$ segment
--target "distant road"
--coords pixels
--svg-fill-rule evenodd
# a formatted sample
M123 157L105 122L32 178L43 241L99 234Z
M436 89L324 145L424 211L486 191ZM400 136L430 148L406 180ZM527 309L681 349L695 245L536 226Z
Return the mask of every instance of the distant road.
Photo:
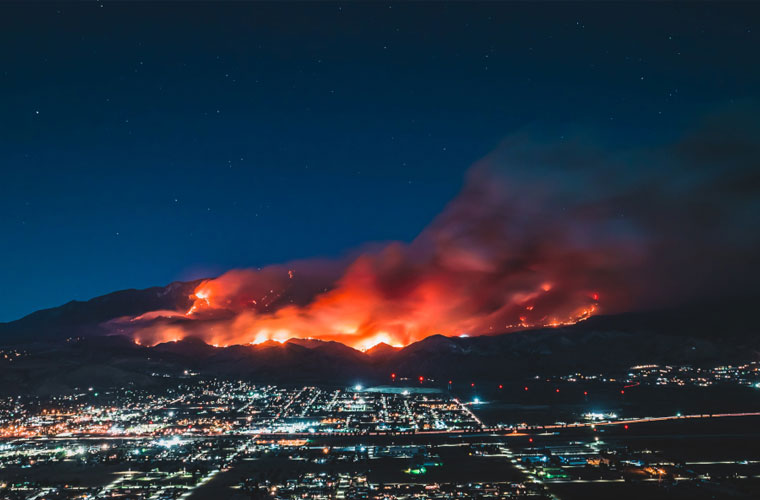
M543 425L509 428L485 427L476 429L440 430L416 430L412 432L378 432L356 433L298 432L275 432L269 433L255 432L260 437L276 437L280 438L289 437L338 437L391 436L458 435L471 435L500 434L506 437L513 436L524 436L537 431L580 428L600 426L616 426L620 425L666 421L708 419L742 417L760 417L760 412L743 412L739 413L697 414L637 418ZM101 439L145 439L151 437L147 435L127 435L99 434L75 434L64 436L46 436L19 438L8 437L4 439L23 441L28 440L64 440L96 438ZM219 436L250 436L255 433L247 432L232 432L230 433L202 434L193 434L189 436L198 438Z
M262 436L326 436L339 437L356 435L360 436L413 435L477 434L483 434L502 433L506 436L518 436L527 435L527 432L560 429L582 428L587 427L617 425L665 421L721 418L732 417L760 417L760 412L742 412L740 413L696 414L650 417L582 422L563 424L540 425L511 428L485 427L479 429L439 430L417 430L413 433L372 432L359 434L344 434L320 432L314 433L303 432L297 433L276 433L262 434Z

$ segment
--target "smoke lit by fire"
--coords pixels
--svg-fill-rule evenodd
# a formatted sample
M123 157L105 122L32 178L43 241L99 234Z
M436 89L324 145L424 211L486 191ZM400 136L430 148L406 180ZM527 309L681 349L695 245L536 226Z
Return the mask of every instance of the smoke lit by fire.
M272 340L282 342L292 338L313 338L339 341L356 348L367 349L379 343L402 346L434 334L454 335L492 333L539 326L556 326L573 323L588 318L599 309L598 293L587 290L573 291L536 279L541 283L532 283L534 271L530 270L518 278L519 285L511 289L505 284L500 299L488 299L490 304L479 302L483 293L498 287L496 282L506 279L479 269L453 269L431 262L407 269L409 248L394 244L378 255L363 255L350 264L339 281L305 305L290 304L287 284L255 294L240 294L241 283L231 289L226 286L228 281L256 277L238 271L201 283L192 298L193 304L183 317L192 321L146 328L137 334L138 341L152 343L180 339L187 335L200 336L215 345L258 343Z
M618 312L634 305L662 302L661 297L704 288L705 274L694 273L694 269L710 270L727 255L749 255L755 240L733 242L737 249L728 249L725 234L743 219L735 217L755 195L736 189L719 205L711 202L715 189L734 189L720 180L745 171L744 156L732 157L725 152L744 149L721 147L719 133L682 143L672 150L651 153L651 158L637 158L640 168L616 168L616 162L634 161L630 155L612 158L565 140L558 144L529 144L518 136L470 170L463 191L410 243L391 243L339 260L309 260L255 270L234 270L197 285L189 308L175 311L158 311L133 320L134 339L146 345L195 335L215 345L248 344L302 338L335 340L363 350L379 343L404 346L433 334L454 335L494 334L518 329L571 324L601 312ZM721 162L706 164L709 154L690 155L694 148L720 151ZM674 162L672 178L663 178L659 160ZM694 207L713 216L695 219ZM696 176L690 173L695 161L701 167Z
M344 264L306 261L286 266L273 266L259 270L234 270L199 284L192 297L192 306L181 317L165 318L137 330L134 337L142 343L155 343L195 335L215 345L247 344L302 338L335 340L363 350L379 343L402 346L434 334L452 335L500 333L510 330L575 323L599 312L600 294L607 283L602 277L624 251L608 244L595 249L574 242L576 226L541 220L528 221L519 204L526 201L523 194L510 200L510 190L477 170L461 195L411 244L392 243L377 251L362 253Z

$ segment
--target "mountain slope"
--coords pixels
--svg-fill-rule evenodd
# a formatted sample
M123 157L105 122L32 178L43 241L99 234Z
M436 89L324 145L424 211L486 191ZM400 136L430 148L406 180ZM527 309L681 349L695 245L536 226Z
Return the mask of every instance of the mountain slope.
M37 311L17 320L0 324L0 343L32 342L38 340L64 339L70 337L106 334L111 332L101 324L114 319L125 316L135 316L152 311L171 309L188 309L191 305L190 296L202 280L187 282L175 282L163 287L153 287L145 289L131 289L114 292L85 301L72 301L58 307Z
M339 343L308 339L294 339L284 343L268 342L257 345L210 346L196 337L149 347L137 345L127 337L107 334L101 324L123 315L135 315L161 308L174 308L188 298L198 282L192 282L141 290L128 290L35 313L15 322L0 325L0 345L11 344L24 354L9 361L0 360L0 391L50 392L97 384L126 384L145 385L165 383L165 377L183 376L185 369L205 375L247 379L265 382L354 384L358 380L384 382L391 373L416 379L420 375L438 380L510 380L542 375L623 370L638 363L714 365L760 359L760 332L754 320L755 297L735 298L663 309L594 317L572 326L465 338L434 335L401 349L381 344L363 353Z

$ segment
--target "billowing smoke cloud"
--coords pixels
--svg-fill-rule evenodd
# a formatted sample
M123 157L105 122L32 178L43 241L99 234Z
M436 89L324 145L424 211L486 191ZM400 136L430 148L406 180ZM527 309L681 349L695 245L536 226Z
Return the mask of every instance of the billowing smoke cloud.
M758 128L742 116L722 115L676 144L647 150L622 151L596 147L587 140L534 141L526 134L508 138L495 152L471 168L462 191L412 243L390 243L343 260L298 262L256 270L234 270L197 286L191 310L157 314L136 321L135 339L146 344L194 335L222 345L305 338L337 340L362 349L380 342L402 346L432 334L453 335L499 333L515 329L573 323L602 312L610 313L688 300L700 296L730 292L747 284L748 268L756 275L759 233L754 223L760 210L760 145Z

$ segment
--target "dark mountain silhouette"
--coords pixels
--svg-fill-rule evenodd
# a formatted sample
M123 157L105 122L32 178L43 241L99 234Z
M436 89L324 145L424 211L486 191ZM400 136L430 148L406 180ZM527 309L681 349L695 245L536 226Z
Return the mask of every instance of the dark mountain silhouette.
M0 345L10 345L24 354L7 363L0 360L0 392L52 393L90 386L160 385L188 373L278 383L317 383L354 384L357 380L387 382L390 373L417 379L420 375L436 380L510 380L542 375L627 370L631 365L655 363L711 365L760 359L760 337L754 318L756 297L742 297L654 310L593 317L576 325L486 336L457 337L431 336L402 349L380 344L363 353L338 342L304 339L216 348L195 337L149 347L137 345L124 335L105 335L111 331L101 325L118 317L162 309L174 309L188 299L197 281L141 290L129 290L34 313L15 322L0 324Z
M0 324L0 344L19 342L30 342L81 336L101 335L111 333L113 329L107 328L104 324L116 318L127 316L137 316L151 311L164 310L188 309L191 305L190 296L202 280L187 282L175 282L163 287L154 287L140 290L130 289L115 292L85 301L72 301L58 307L37 311L17 320Z
M384 361L395 355L402 348L392 346L382 342L377 344L371 348L365 351L365 352L373 361L377 362Z

